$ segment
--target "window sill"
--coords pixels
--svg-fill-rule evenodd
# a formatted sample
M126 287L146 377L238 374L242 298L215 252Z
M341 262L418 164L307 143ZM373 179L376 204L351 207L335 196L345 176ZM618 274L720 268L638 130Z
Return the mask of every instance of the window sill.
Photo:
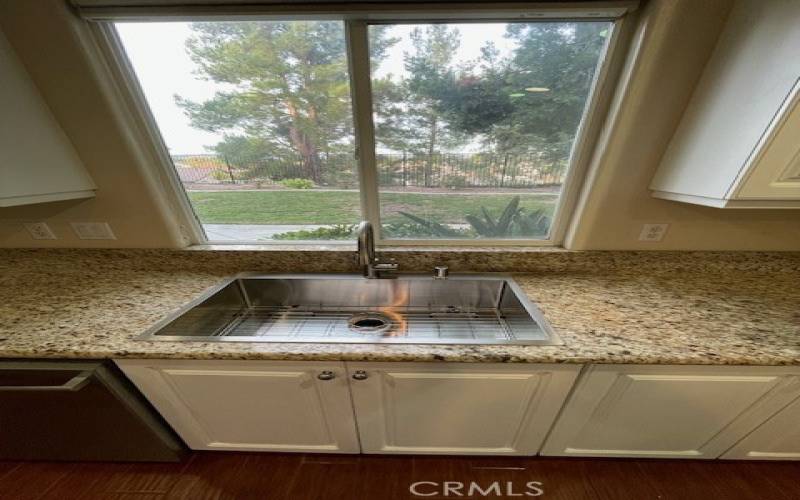
M185 250L200 251L252 251L275 252L353 252L357 249L354 241L345 243L307 244L201 244L188 246ZM375 249L380 252L405 253L423 252L430 253L563 253L569 251L562 247L550 246L380 246Z

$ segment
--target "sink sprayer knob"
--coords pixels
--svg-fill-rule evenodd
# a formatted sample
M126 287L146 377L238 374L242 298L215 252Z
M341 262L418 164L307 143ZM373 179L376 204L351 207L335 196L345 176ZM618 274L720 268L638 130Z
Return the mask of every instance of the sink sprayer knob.
M322 371L322 372L318 374L317 378L324 381L331 380L335 378L335 373L331 371Z
M368 378L368 376L367 372L362 370L358 370L353 373L352 378L356 380L364 380Z

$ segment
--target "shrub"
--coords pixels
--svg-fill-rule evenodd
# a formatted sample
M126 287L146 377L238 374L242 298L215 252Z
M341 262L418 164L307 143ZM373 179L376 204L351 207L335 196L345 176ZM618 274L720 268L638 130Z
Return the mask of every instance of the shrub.
M532 211L519 207L520 197L515 196L496 219L485 207L481 207L482 216L466 215L465 219L479 236L489 238L522 237L542 237L548 234L550 223L550 219L541 208Z
M354 231L356 226L352 224L337 224L337 225L322 227L311 230L300 230L276 234L271 238L277 240L334 240L355 239Z
M470 238L474 236L471 230L447 228L443 230L439 225L433 225L428 221L420 222L410 221L395 222L383 225L383 236L388 238L409 239L423 239L433 237L460 239L458 238Z
M453 174L450 174L443 177L441 181L441 185L446 188L454 189L461 188L465 188L467 185L467 180L465 176Z
M423 218L407 212L398 212L408 220L402 222L384 225L385 234L389 237L400 238L423 238L427 237L450 238L498 238L521 237L527 238L544 237L549 233L550 219L542 209L530 210L519 207L520 197L515 195L499 215L492 214L486 207L480 207L481 215L466 214L464 219L471 225L470 229L454 227Z
M231 180L231 176L227 172L220 170L216 170L212 172L211 177L216 180L219 181L226 182L230 182Z
M480 216L469 214L465 216L465 219L481 237L495 238L512 236L514 223L521 210L519 207L520 200L520 196L515 196L504 209L498 218L495 218L486 208L482 206Z
M292 189L312 189L314 186L314 182L308 179L296 178L289 179L285 179L279 182L285 187Z

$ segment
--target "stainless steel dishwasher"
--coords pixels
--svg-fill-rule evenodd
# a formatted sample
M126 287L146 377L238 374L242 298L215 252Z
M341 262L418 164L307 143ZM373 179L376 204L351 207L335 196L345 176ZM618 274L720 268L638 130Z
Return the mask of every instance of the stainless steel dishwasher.
M0 459L89 460L118 461L179 461L186 447L137 390L113 364L101 362L20 360L16 361L0 361Z

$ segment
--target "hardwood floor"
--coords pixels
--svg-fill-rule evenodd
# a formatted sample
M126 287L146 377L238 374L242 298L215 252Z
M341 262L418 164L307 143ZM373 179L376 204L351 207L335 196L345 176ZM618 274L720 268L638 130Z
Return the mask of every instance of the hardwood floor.
M485 457L434 457L360 456L201 452L192 455L181 464L0 462L0 500L134 500L169 499L203 500L236 499L280 500L370 500L480 498L532 498L525 495L527 482L538 481L544 493L538 498L558 500L674 499L679 500L800 500L800 463L733 462ZM425 496L413 496L408 487L416 481L427 481L418 488ZM476 489L468 496L471 481L489 494L483 497ZM451 482L451 491L445 496L444 482Z

